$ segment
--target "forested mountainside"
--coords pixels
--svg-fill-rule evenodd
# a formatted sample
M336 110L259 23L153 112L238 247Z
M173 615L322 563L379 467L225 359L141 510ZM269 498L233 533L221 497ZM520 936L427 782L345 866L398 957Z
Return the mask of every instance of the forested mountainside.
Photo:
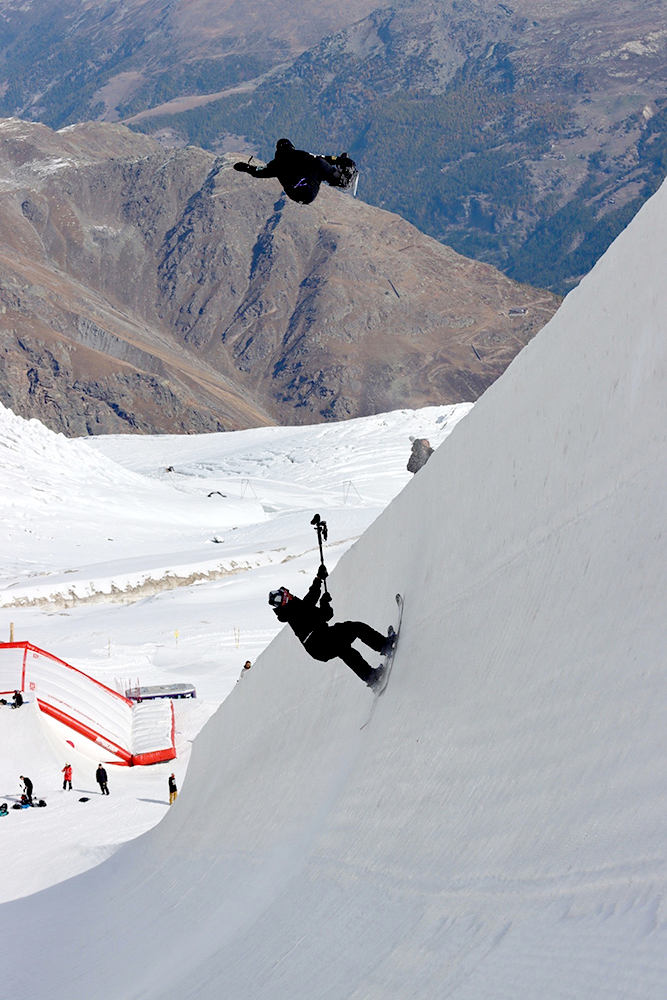
M138 118L135 126L148 131L170 129L173 135L213 148L232 135L267 157L277 136L285 134L309 149L348 149L362 166L361 197L400 213L424 231L461 252L491 262L515 278L564 293L580 280L667 174L667 6L663 0L606 0L500 3L481 0L414 0L378 10L301 55L292 65L254 87L182 113ZM124 111L139 114L146 104L134 101Z

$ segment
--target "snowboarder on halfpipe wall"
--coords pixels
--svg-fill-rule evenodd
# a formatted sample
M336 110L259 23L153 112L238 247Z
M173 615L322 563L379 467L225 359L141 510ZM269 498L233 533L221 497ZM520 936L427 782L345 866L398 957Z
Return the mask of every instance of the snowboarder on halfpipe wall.
M303 150L297 150L289 139L281 138L277 143L274 158L263 168L241 161L234 164L234 169L258 178L278 178L289 199L304 204L309 204L316 198L323 180L332 186L347 189L356 188L356 179L358 175L354 162L345 153L338 157L314 155Z
M325 593L320 601L322 585L328 574L323 562L304 599L294 597L285 586L270 592L269 601L278 619L288 624L309 654L315 659L326 662L336 657L341 658L361 680L374 690L382 675L382 668L372 668L363 657L351 644L357 639L384 656L389 653L395 639L394 635L383 635L364 622L348 621L331 625L327 624L333 616L330 594Z

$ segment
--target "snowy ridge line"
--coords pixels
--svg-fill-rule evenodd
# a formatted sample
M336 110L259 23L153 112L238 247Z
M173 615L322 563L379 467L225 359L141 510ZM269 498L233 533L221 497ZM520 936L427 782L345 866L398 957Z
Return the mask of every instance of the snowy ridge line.
M130 603L161 592L188 586L198 582L212 581L265 566L290 562L316 550L308 548L301 552L292 552L283 556L283 549L256 553L244 559L236 558L214 561L212 568L202 569L202 563L187 564L176 571L170 567L94 579L89 578L58 584L41 583L34 585L11 585L0 592L0 607L40 607L67 608L79 605L101 603ZM350 544L360 536L354 535L336 544Z
M216 560L211 568L194 568L202 564L181 567L176 571L167 567L161 570L146 571L99 579L87 579L59 585L43 583L33 586L23 585L0 592L0 607L38 607L47 605L60 608L66 608L82 604L109 603L130 603L163 591L184 587L198 582L211 581L278 562L284 562L298 557L294 555L279 559L272 558L273 553L260 553L243 560Z

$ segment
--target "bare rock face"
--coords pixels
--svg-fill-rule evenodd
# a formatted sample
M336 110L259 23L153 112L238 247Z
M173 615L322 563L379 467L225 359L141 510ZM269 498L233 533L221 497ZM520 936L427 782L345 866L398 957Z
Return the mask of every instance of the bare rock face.
M89 123L54 132L42 125L12 119L0 121L0 400L24 416L35 416L66 434L210 431L273 423L299 423L361 415L398 407L476 399L557 309L558 298L509 280L491 266L469 260L424 235L402 219L325 186L313 206L299 206L285 198L276 180L257 180L232 170L234 155L218 158L195 147L171 151L119 125Z

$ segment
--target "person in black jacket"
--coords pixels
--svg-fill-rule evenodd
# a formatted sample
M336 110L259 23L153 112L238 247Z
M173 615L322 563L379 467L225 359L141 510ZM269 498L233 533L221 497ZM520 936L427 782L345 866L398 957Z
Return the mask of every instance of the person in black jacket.
M13 697L13 708L16 709L23 705L24 701L22 694L20 690L15 690Z
M248 173L255 177L262 178L274 177L279 180L286 194L291 200L304 204L309 204L316 198L323 180L337 186L341 180L341 174L338 168L329 163L323 158L295 148L289 139L281 138L277 143L274 158L264 167L258 167L250 163L238 162L233 165L235 170Z
M33 791L33 783L30 778L26 776L20 775L20 779L23 783L24 790L24 794L29 804L32 805Z
M285 586L269 593L269 602L279 620L288 623L306 650L315 659L326 662L338 656L372 689L382 674L382 668L372 668L363 657L351 644L358 639L377 652L386 655L390 650L396 637L383 635L365 623L356 621L346 621L329 626L328 623L333 616L330 595L326 593L320 598L322 583L327 575L326 568L322 564L305 598L301 599L292 595Z
M107 784L108 778L106 770L100 762L96 771L96 780L100 787L101 793L103 795L109 795L108 785Z

